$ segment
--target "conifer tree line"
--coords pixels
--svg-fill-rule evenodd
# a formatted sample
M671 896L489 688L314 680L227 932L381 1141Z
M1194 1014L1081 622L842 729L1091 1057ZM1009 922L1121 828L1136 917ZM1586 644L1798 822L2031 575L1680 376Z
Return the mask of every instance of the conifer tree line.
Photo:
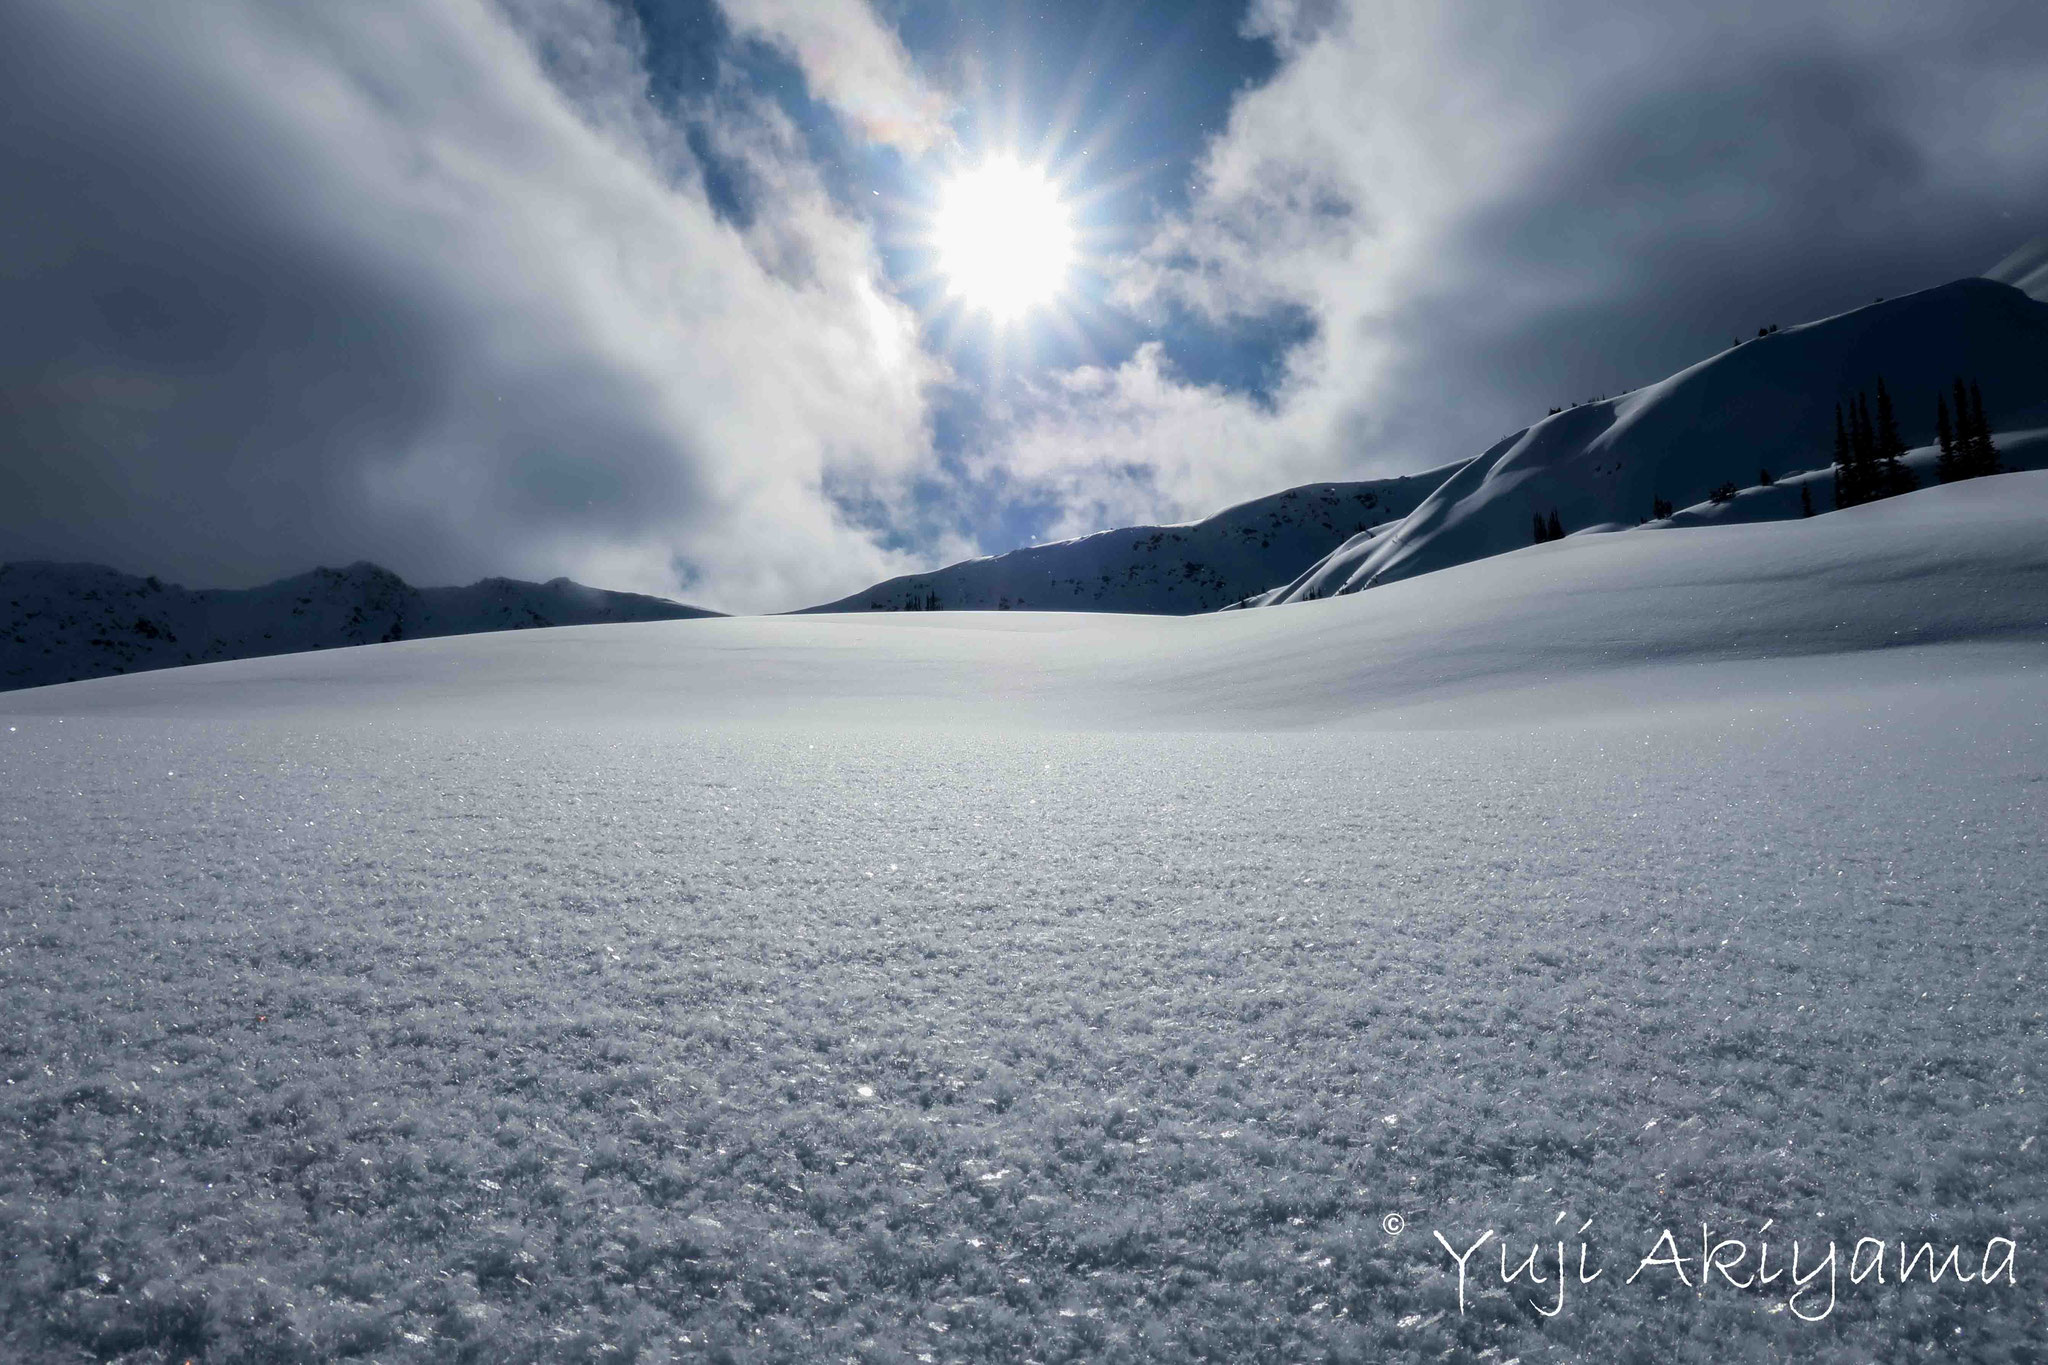
M1901 462L1906 450L1887 387L1881 377L1876 383L1877 399L1874 414L1867 395L1860 390L1852 404L1836 404L1834 455L1836 506L1841 508L1909 492L1918 486L1918 477ZM1948 395L1937 395L1936 432L1938 450L1937 475L1943 483L2001 472L1978 383L1956 378Z
M1834 446L1835 502L1838 509L1910 492L1918 486L1917 476L1901 462L1908 449L1898 429L1891 397L1882 377L1878 379L1875 416L1866 393L1860 391L1845 415L1842 403L1836 405Z
M1540 513L1532 513L1532 533L1533 543L1540 544L1564 538L1565 534L1558 511L1552 508L1547 519Z
M1985 414L1978 384L1973 380L1967 384L1958 376L1952 383L1954 417L1947 397L1937 398L1937 472L1939 480L1944 483L2001 472L1996 449Z

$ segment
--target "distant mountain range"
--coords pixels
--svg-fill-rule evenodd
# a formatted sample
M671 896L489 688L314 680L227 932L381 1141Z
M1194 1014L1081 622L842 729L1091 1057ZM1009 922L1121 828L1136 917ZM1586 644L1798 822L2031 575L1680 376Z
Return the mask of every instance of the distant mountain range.
M1475 458L1404 478L1309 485L1263 497L1190 524L1122 528L894 578L809 611L1036 610L1180 614L1301 601L1344 594L1529 546L1535 521L1555 517L1564 535L1797 517L1833 511L1832 444L1835 407L1887 385L1922 485L1935 482L1935 403L1957 377L1978 381L2006 470L2048 466L2048 237L2023 247L1988 273L1801 325L1770 329L1657 383L1618 397L1565 408L1506 438Z
M0 565L0 689L24 688L94 677L208 662L410 639L540 627L707 617L719 614L650 596L598 590L559 577L543 584L493 577L465 587L418 588L369 562L311 572L249 589L192 590L94 565L17 562Z
M1361 532L1397 524L1462 465L1451 465L1417 474L1380 480L1303 485L1240 504L1200 521L1176 525L1126 527L958 563L931 572L901 576L808 611L997 610L1083 611L1179 615L1215 610L1294 577Z

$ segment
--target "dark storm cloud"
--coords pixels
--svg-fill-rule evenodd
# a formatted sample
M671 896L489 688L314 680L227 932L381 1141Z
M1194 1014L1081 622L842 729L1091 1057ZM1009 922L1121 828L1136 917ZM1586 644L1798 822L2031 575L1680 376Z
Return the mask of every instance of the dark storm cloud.
M785 145L773 109L748 108L743 91L707 136L752 172L774 221L756 234L711 212L681 133L646 116L632 40L597 4L395 4L315 10L288 4L68 5L31 0L0 17L0 80L10 92L0 135L0 180L10 187L0 238L0 400L10 443L0 466L0 558L85 558L207 583L243 581L367 556L424 581L569 571L620 586L678 589L675 566L704 568L696 589L729 605L790 605L892 561L839 519L817 489L826 478L885 477L922 459L924 362L908 315L879 291L865 229L842 218Z
M1396 315L1417 344L1401 366L1406 383L1436 382L1491 395L1503 429L1546 407L1654 381L1762 325L1800 321L1985 269L2048 218L2048 184L1989 152L1970 118L1928 107L1951 82L1937 79L1906 50L1882 55L1823 49L1795 52L1706 51L1667 79L1574 109L1507 198L1473 208L1446 235L1440 256L1451 287L1422 286ZM1949 61L1986 61L1981 32L1964 28ZM2033 152L2048 166L2048 135L2036 134ZM1421 440L1430 418L1413 412L1413 439ZM2019 119L2022 92L2015 87L2009 113Z
M2048 9L2001 4L1542 5L1502 10L1403 3L1292 5L1254 5L1252 27L1273 37L1286 59L1273 80L1239 98L1229 129L1208 148L1191 210L1165 224L1125 278L1133 304L1197 308L1220 324L1246 326L1302 308L1316 320L1314 340L1294 348L1270 415L1233 388L1193 385L1150 354L1047 397L1047 415L1019 436L1012 459L1064 493L1072 528L1147 512L1189 512L1294 479L1418 468L1467 455L1559 404L1656 380L1771 322L1790 323L1980 271L2048 223ZM1134 457L1148 477L1100 473Z

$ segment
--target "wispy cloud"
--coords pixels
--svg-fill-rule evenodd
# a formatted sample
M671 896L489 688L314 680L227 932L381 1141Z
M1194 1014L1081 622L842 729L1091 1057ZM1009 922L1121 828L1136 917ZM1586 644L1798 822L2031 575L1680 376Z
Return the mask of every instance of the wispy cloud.
M865 0L719 0L720 6L737 32L772 44L797 62L813 94L855 125L869 140L895 146L917 156L947 138L950 101L929 85L916 68L895 32L880 21Z

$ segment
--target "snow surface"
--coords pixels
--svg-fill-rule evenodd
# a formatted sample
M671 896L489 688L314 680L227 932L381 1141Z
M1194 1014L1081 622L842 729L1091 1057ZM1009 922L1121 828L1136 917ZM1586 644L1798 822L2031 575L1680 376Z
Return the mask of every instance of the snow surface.
M10 1359L1163 1360L2032 1360L2048 1349L2039 1252L2048 1229L2042 836L2048 817L2048 473L1953 484L1819 518L1562 540L1296 610L1169 618L955 613L687 621L422 640L114 677L0 695L0 1355ZM1819 1242L2019 1239L2019 1286L1849 1286L1825 1322L1799 1322L1777 1290L1624 1281L1661 1227L1693 1239L1702 1220L1731 1234ZM1546 1320L1488 1269L1460 1312L1453 1268L1431 1235L1575 1241L1584 1222L1602 1278Z
M1717 487L1756 487L1764 470L1779 478L1830 467L1835 403L1887 381L1908 443L1932 443L1937 399L1957 376L1979 380L1992 426L2005 433L2048 424L2048 305L2007 284L1976 277L1742 342L1669 378L1620 397L1572 407L1510 436L1461 468L1402 521L1356 537L1284 585L1255 596L1250 605L1274 605L1354 592L1528 545L1533 517L1557 512L1566 532L1631 528L1648 519L1658 498L1682 507L1704 503ZM1818 512L1833 508L1832 483L1814 488Z
M36 686L84 678L222 660L405 639L585 623L697 618L715 614L654 597L598 590L560 578L541 584L494 577L465 587L414 588L389 571L364 562L337 570L324 568L250 589L195 591L95 565L16 561L0 565L0 688Z
M1398 522L1460 466L1455 464L1416 474L1381 480L1304 485L1240 504L1202 520L1179 525L1126 527L954 564L932 572L899 577L810 610L816 612L892 611L914 609L935 594L942 609L1094 611L1177 615L1214 610L1288 580L1358 533Z

